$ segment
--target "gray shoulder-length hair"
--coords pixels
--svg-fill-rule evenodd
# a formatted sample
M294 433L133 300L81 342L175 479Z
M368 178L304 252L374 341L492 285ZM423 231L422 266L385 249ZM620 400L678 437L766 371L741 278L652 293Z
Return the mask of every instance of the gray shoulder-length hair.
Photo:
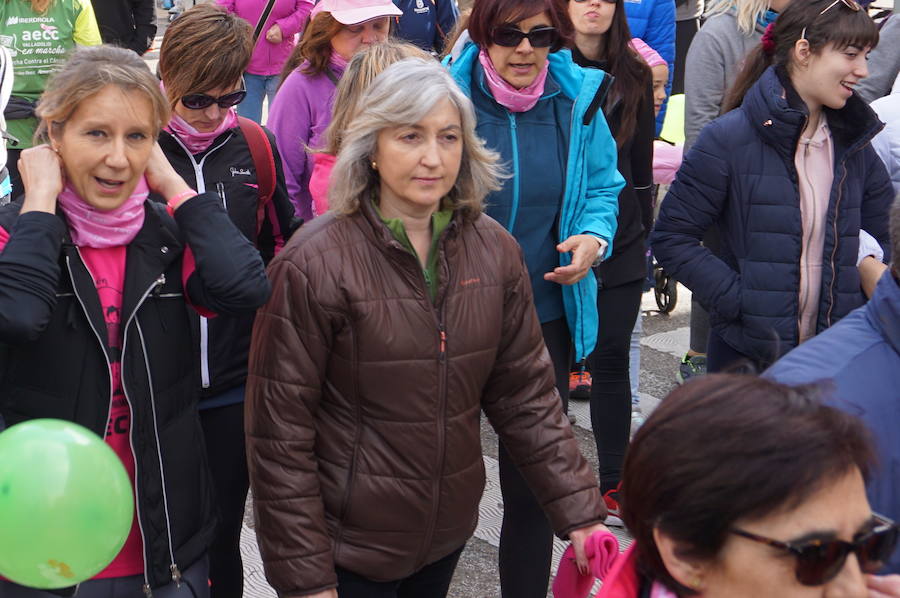
M471 101L458 87L444 68L435 61L418 58L409 58L393 64L376 77L360 102L356 113L347 130L335 165L331 174L329 193L329 203L333 212L346 215L354 213L359 209L361 199L378 193L380 186L378 173L371 167L371 161L376 152L378 134L385 128L412 125L423 119L439 101L446 98L459 110L461 123L463 148L460 169L456 182L444 200L444 206L448 204L468 218L474 219L481 213L485 196L491 191L499 189L505 174L497 163L498 155L485 147L484 143L475 133L476 118Z

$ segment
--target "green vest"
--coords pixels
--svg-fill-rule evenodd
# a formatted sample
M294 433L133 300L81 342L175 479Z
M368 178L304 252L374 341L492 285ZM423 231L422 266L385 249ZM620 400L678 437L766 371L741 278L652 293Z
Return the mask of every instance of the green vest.
M8 48L12 57L14 76L12 95L33 101L37 100L43 91L49 76L60 67L76 44L85 45L97 45L101 42L91 3L80 0L54 0L47 12L42 15L34 12L28 0L0 0L0 44ZM32 146L32 138L37 125L37 118L7 120L7 130L21 142L12 149L24 149Z

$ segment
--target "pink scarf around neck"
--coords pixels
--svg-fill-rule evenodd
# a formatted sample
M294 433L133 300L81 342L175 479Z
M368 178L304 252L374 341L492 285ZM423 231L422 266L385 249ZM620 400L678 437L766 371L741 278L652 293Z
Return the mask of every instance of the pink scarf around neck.
M238 126L237 114L234 108L230 108L223 120L212 132L201 132L197 130L182 118L173 112L169 123L164 129L177 136L192 154L197 154L206 150L219 135L232 128Z
M501 105L513 112L525 112L534 107L544 92L544 87L548 71L548 64L547 60L534 81L529 85L521 89L517 89L504 80L496 70L486 50L481 48L478 58L484 70L486 82L495 100Z
M66 218L73 243L78 246L96 248L100 249L126 245L134 239L143 224L145 213L144 203L150 194L146 179L142 176L131 194L120 207L107 211L98 210L85 202L68 182L58 197L58 203Z
M348 60L346 59L336 51L332 50L330 58L330 64L342 72L345 70L348 64Z

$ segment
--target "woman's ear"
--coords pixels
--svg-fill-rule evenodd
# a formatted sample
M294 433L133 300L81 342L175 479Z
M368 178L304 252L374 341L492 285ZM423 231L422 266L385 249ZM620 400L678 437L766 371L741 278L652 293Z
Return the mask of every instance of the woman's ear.
M60 147L61 142L62 124L50 121L47 125L47 135L49 142L49 144L53 150L58 152Z
M805 67L808 65L811 54L809 42L805 39L800 39L795 42L793 50L794 56L794 61L798 66Z
M685 552L679 543L664 533L656 526L653 530L653 538L662 561L669 574L683 586L699 591L703 588L706 568L694 559L685 556Z

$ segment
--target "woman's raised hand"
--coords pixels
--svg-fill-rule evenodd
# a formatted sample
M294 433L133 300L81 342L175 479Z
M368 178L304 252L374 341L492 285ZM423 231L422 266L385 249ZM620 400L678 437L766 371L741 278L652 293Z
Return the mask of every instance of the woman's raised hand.
M155 144L146 168L145 174L149 188L161 195L168 200L192 190L171 165L157 142Z
M545 274L543 279L565 285L575 284L586 276L596 258L601 243L594 236L582 234L571 236L556 246L557 250L561 253L571 252L572 260L569 265L557 267L551 272Z
M55 214L58 195L62 192L64 182L63 165L58 153L46 144L24 149L17 163L25 190L25 199L20 212L41 211Z

